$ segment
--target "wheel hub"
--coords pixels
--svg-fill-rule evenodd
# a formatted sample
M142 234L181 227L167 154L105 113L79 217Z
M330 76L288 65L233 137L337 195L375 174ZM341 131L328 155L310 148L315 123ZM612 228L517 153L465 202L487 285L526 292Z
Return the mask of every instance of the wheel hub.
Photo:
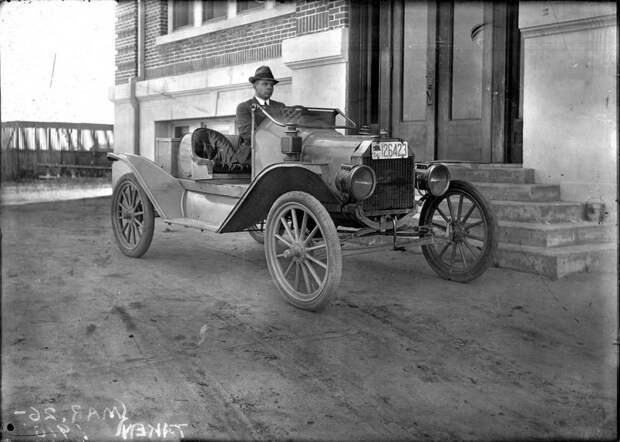
M457 242L462 241L464 234L464 230L460 222L454 222L453 225L453 240Z
M446 226L445 238L451 241L454 239L454 229L453 222L448 222Z
M305 247L299 242L294 242L290 248L283 253L287 257L291 256L292 257L297 261L302 261L305 257Z
M458 242L463 240L467 232L467 230L463 224L459 222L455 221L451 221L447 223L446 229L445 238L453 242Z

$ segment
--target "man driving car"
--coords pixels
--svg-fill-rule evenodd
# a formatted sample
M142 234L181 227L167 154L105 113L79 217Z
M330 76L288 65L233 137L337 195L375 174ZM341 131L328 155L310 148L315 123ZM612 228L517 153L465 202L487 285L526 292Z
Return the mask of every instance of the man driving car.
M239 104L236 110L236 124L240 140L239 149L237 155L238 161L242 163L248 162L251 153L252 119L252 115L251 108L252 104L258 105L260 109L264 109L271 114L278 111L285 106L285 104L271 99L275 84L279 83L274 77L268 66L261 66L256 71L254 76L249 77L249 80L252 84L255 92L252 98ZM255 128L257 128L266 117L264 113L259 110L255 111Z

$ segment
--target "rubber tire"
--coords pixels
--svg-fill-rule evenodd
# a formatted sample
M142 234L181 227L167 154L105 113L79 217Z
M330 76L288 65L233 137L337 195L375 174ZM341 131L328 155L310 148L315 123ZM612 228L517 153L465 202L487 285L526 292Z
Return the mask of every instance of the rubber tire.
M265 254L269 270L273 280L281 295L291 304L300 309L311 311L319 311L327 305L332 295L336 293L342 277L342 257L340 241L334 222L325 208L315 197L307 193L299 191L292 191L284 194L277 199L270 209L266 223L265 234ZM301 206L312 215L318 224L327 246L327 279L320 291L314 298L307 300L300 300L291 295L288 290L289 286L287 282L282 280L283 275L278 274L275 269L275 265L280 269L274 250L275 230L279 224L279 212L281 208L290 203L296 203Z
M154 209L152 204L133 173L129 173L122 176L115 185L112 198L111 211L111 218L114 236L117 245L124 255L134 258L138 258L144 255L149 248L152 241L154 230ZM116 208L119 203L120 191L125 185L129 185L137 189L143 210L143 223L142 234L135 247L128 247L120 237L120 224L117 218Z
M257 242L261 244L264 244L265 235L264 231L264 227L263 226L263 231L261 232L253 230L248 231L248 234ZM258 223L257 226L259 225Z
M429 197L425 202L421 211L419 222L420 226L430 224L432 215L437 205L443 201L446 195L463 193L473 200L479 205L481 213L490 227L488 230L487 246L483 253L481 258L473 268L471 272L465 273L450 273L436 262L437 257L432 249L433 245L425 245L421 246L423 254L428 263L431 267L441 278L464 283L469 282L481 276L493 262L497 246L496 229L496 221L495 216L489 204L481 192L468 182L459 180L453 180L445 194L439 197Z

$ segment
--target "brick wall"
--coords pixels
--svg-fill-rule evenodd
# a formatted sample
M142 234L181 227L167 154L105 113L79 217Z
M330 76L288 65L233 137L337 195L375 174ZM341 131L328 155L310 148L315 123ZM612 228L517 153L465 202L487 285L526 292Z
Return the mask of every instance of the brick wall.
M156 0L158 1L146 0L145 37L145 68L157 64L160 55L156 49L155 42L156 38L167 33L168 27L168 4L167 0Z
M349 27L349 1L345 0L339 0L337 1L330 2L329 13L329 28L332 29L344 27Z
M115 13L116 17L115 30L116 35L115 44L115 62L116 66L115 79L116 84L124 83L129 78L137 75L137 64L136 60L137 48L137 4L136 0L117 2Z
M311 1L298 1L296 9L296 27L297 35L301 35L316 32L348 26L348 2L344 0L329 1L325 0L315 0Z
M281 40L295 36L295 20L293 14L285 16L215 32L157 46L153 44L147 46L146 77L151 78L197 71L222 66L238 64L279 57L281 53Z
M155 45L156 37L167 34L168 22L168 0L145 1L146 6L145 71L147 79L192 72L212 68L260 61L281 56L281 44L282 40L300 35L348 26L349 12L349 0L338 0L332 1L322 0L306 1L298 0L295 12L288 15L223 30L161 45ZM124 82L136 72L136 1L117 3L116 84Z

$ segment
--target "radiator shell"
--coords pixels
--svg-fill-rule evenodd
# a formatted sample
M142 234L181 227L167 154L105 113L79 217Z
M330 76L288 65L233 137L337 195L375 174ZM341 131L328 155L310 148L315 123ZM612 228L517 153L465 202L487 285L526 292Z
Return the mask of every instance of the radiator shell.
M415 162L413 154L406 158L373 160L370 155L363 156L363 164L369 166L374 170L377 181L376 188L373 194L368 199L364 200L362 206L365 213L369 213L375 211L410 209L415 206Z

